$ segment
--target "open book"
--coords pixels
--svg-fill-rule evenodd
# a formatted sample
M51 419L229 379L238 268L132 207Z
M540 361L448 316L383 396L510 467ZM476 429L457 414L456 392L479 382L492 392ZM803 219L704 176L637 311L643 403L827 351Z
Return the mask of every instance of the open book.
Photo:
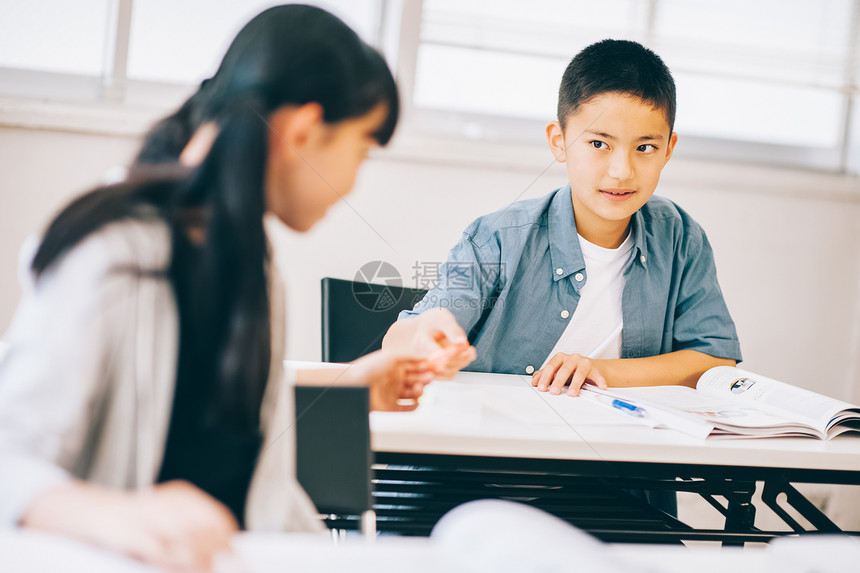
M698 437L754 437L807 436L828 439L847 431L860 431L860 407L734 367L721 366L710 369L699 378L696 389L679 386L666 386L601 390L591 386L584 387L581 395L639 419L643 423L651 426L672 428Z

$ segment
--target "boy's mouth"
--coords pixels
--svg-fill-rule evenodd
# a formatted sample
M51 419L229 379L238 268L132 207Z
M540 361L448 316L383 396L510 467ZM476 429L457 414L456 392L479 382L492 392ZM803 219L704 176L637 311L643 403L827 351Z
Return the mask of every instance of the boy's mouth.
M627 200L631 196L636 192L634 190L626 189L601 189L600 192L602 194L609 200L618 202Z

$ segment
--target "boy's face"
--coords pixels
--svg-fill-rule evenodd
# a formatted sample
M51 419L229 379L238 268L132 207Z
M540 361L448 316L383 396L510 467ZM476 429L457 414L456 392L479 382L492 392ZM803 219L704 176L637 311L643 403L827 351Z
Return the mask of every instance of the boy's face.
M608 248L617 247L623 241L630 218L654 193L661 172L671 156L677 140L677 133L671 134L665 113L638 98L614 92L609 92L596 97L567 118L565 130L555 121L547 125L547 134L550 147L558 161L565 163L572 194L577 230L586 240Z

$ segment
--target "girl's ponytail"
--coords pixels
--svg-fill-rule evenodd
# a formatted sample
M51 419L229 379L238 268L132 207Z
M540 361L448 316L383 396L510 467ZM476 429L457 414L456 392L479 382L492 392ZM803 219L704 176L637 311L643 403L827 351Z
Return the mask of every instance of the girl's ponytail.
M185 147L199 126L199 111L205 93L205 89L210 80L206 79L202 82L198 90L187 99L177 111L156 123L145 136L143 144L134 161L134 165L146 165L176 162Z
M265 169L267 153L267 128L261 97L247 95L234 100L216 119L220 130L205 160L197 169L182 201L188 210L202 204L208 207L205 224L206 244L204 249L190 242L183 232L174 236L174 256L170 272L176 284L180 315L180 329L184 340L194 340L193 346L181 354L179 368L200 375L207 362L213 366L212 379L218 381L217 397L213 406L219 418L240 427L256 427L259 421L257 408L269 374L271 355L271 341L266 267L268 262L268 247L262 221L265 210ZM188 273L188 264L195 266L197 272Z

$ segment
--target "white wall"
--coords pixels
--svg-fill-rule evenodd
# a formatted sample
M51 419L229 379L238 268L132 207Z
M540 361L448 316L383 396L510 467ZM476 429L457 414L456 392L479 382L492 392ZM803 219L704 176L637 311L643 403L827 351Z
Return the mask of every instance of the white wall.
M51 131L0 127L0 333L6 330L21 293L16 277L16 262L20 245L28 235L39 232L49 221L50 217L77 193L96 185L106 170L112 166L125 164L133 156L139 144L138 138Z
M860 185L856 179L768 169L689 162L675 158L664 173L659 192L677 201L705 227L714 248L722 287L739 330L746 368L847 399L860 400ZM415 262L442 261L469 221L516 199L541 196L564 182L564 174L542 150L529 150L521 157L499 147L470 145L466 151L450 150L442 154L384 151L366 164L354 192L308 235L297 235L276 224L271 229L279 263L285 269L289 293L289 357L312 360L320 358L319 280L323 275L351 279L362 264L375 259L392 262L411 285ZM58 207L77 192L96 182L107 168L124 162L135 152L136 138L0 127L0 329L5 330L21 292L15 280L16 251L26 235L38 231Z

